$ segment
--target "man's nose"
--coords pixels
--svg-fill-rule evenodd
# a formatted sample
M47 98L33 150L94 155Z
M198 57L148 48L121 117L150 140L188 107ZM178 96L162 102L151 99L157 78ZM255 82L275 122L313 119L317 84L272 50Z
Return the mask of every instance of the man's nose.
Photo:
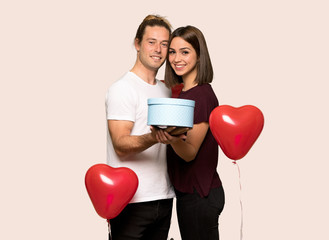
M156 43L155 47L155 51L160 53L161 51L161 44L160 43Z

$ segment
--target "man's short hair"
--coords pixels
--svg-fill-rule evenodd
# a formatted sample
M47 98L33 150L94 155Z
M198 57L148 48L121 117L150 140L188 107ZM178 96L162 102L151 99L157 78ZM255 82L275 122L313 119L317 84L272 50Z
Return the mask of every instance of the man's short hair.
M153 27L154 26L158 26L165 27L169 32L170 35L171 33L171 29L172 27L168 20L161 16L157 15L147 15L139 26L136 33L135 40L138 40L139 44L142 41L145 30L146 27L149 26Z

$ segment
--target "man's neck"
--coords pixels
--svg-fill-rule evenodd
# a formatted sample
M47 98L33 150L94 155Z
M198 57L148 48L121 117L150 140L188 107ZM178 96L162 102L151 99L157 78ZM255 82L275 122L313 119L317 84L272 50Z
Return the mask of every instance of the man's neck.
M153 85L157 84L156 83L155 78L156 77L157 71L151 70L145 67L141 64L136 63L132 69L130 71L134 73L143 80L147 83Z

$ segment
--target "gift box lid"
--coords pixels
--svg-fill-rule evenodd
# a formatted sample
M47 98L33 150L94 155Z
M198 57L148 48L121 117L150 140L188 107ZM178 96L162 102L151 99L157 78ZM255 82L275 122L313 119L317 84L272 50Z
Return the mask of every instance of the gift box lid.
M195 101L186 99L170 98L151 98L147 100L148 105L181 105L185 106L194 107L195 105Z

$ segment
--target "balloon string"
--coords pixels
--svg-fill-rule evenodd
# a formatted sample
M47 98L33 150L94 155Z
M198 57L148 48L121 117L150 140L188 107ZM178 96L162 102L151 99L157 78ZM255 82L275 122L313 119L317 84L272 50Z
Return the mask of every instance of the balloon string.
M107 219L108 226L109 240L112 240L111 232L110 219Z
M241 216L240 231L240 240L244 239L243 238L243 208L241 196L242 190L241 181L241 177L240 170L239 166L236 161L233 161L233 164L237 166L239 178L240 194L240 200Z

